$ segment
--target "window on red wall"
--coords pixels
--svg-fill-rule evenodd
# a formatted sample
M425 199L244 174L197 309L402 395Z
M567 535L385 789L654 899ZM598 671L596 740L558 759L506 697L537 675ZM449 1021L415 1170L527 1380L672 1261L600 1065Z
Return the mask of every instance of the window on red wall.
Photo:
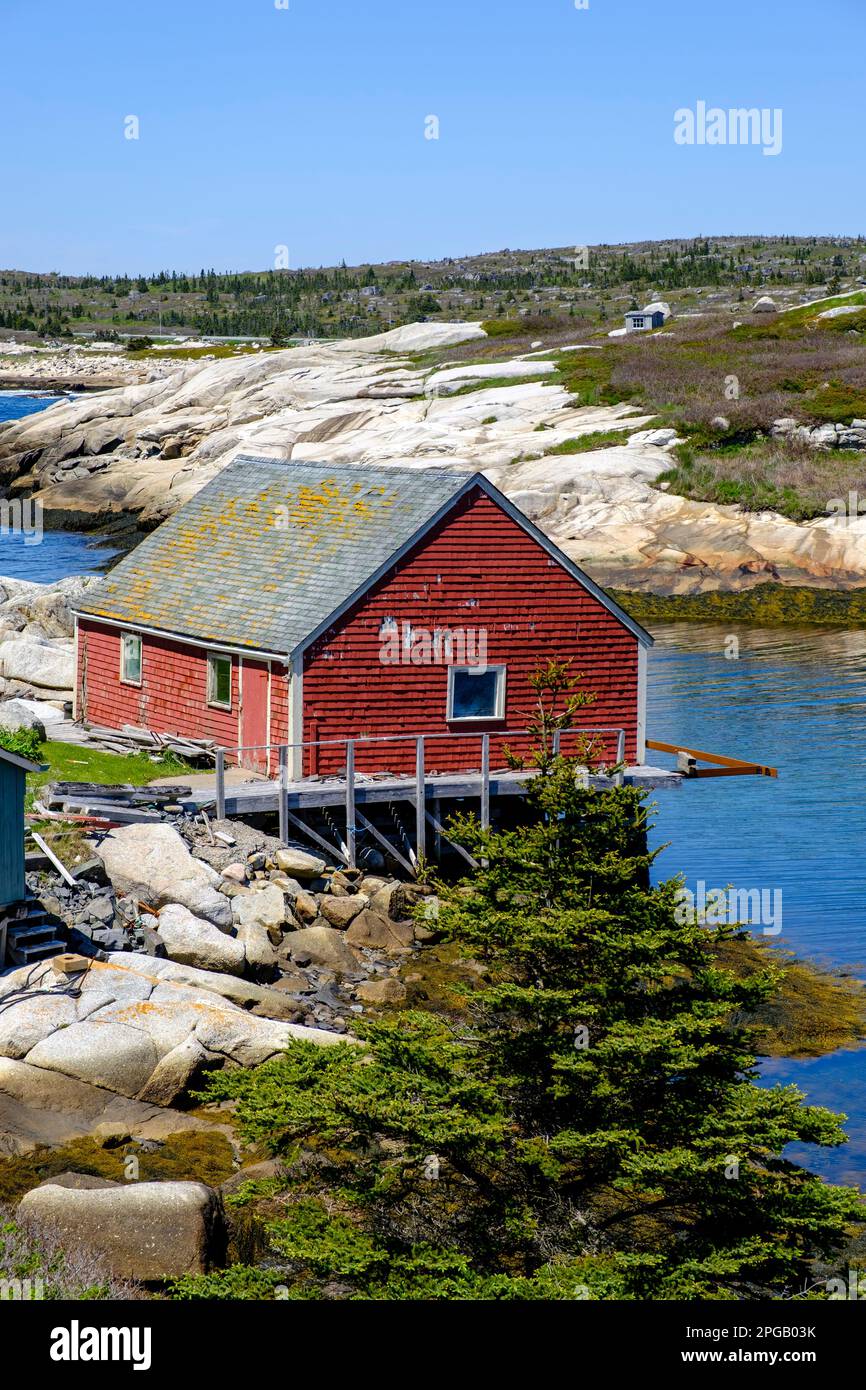
M220 709L231 710L232 706L232 657L214 653L210 653L208 658L207 701L209 705Z
M500 720L504 717L506 670L505 665L477 667L449 666L447 720L454 721Z
M142 679L142 641L139 635L131 633L123 633L121 637L120 658L120 679L124 683L140 686Z

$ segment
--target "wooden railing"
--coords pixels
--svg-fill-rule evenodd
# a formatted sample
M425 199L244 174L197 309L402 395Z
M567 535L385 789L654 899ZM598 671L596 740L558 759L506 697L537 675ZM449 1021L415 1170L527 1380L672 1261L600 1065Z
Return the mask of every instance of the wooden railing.
M379 736L367 735L344 739L312 740L296 743L250 745L218 748L215 753L216 771L215 811L218 819L225 818L226 798L226 755L231 753L238 761L242 755L277 752L278 765L277 792L280 840L286 841L292 824L330 851L332 847L291 812L288 803L289 788L308 779L294 779L289 776L290 752L335 745L345 749L345 765L333 778L345 781L346 858L351 867L355 867L358 824L381 840L376 828L358 811L356 803L356 749L359 744L415 744L415 775L404 778L415 786L411 799L415 806L417 846L423 847L426 839L426 826L429 822L438 834L444 833L441 825L427 808L426 750L428 744L437 740L473 740L480 743L479 793L481 826L487 829L490 825L491 737L501 740L527 737L526 730L489 733L400 734ZM616 754L612 764L614 781L621 786L626 744L626 731L620 727L600 726L554 731L552 743L553 751L558 754L567 738L594 739L600 735L616 735Z

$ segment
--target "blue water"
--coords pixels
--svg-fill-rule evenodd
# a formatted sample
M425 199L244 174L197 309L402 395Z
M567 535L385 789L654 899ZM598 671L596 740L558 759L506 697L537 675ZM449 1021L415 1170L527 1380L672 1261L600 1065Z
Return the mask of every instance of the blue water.
M654 843L672 842L656 862L656 878L683 872L692 891L701 878L708 888L781 889L782 933L767 938L774 944L823 963L846 966L862 978L866 972L866 631L720 628L688 624L655 630L657 645L650 657L648 696L648 737L778 766L780 779L727 778L692 781L677 791L657 792L658 814ZM790 1154L833 1180L866 1183L866 1049L854 1049L811 1061L770 1060L762 1068L766 1081L798 1084L812 1101L849 1114L850 1143L839 1150L797 1149ZM739 639L739 660L725 658L727 638ZM665 755L649 753L651 761L669 762Z
M95 544L92 537L66 531L44 530L37 543L32 512L23 512L23 526L21 531L0 529L0 576L42 582L52 582L71 575L89 573L101 570L113 551ZM65 397L0 391L0 424L46 409Z
M31 395L24 392L15 391L7 392L0 391L0 422L16 419L45 409L52 405L58 400L67 398L51 395Z

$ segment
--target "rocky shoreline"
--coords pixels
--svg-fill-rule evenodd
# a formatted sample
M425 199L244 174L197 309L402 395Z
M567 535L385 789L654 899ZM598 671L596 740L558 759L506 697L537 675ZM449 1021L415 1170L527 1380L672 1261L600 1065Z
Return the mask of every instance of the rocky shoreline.
M604 586L665 595L747 591L767 582L820 589L856 589L866 584L866 516L824 517L802 524L773 513L689 500L657 485L673 461L674 431L646 428L653 422L630 407L575 404L539 348L512 360L424 366L421 353L485 335L478 325L425 323L366 339L322 341L277 351L210 360L149 364L147 379L66 402L0 427L0 487L11 497L37 497L48 515L96 527L133 516L143 529L157 525L241 452L274 457L417 466L477 466L520 505L570 556ZM618 432L622 441L583 451L570 451L574 440Z

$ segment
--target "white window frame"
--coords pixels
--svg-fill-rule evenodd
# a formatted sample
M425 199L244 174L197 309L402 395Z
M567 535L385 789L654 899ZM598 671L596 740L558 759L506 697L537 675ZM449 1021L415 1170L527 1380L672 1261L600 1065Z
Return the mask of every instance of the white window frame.
M223 652L209 651L207 655L207 703L209 707L231 712L233 707L232 692L232 673L233 661L231 656ZM227 703L216 698L216 665L217 661L229 661L229 699Z
M143 672L143 644L141 635L134 632L122 632L120 643L120 683L141 688ZM127 643L138 643L138 665L139 673L136 679L127 674L126 665Z
M489 723L501 721L505 718L506 686L506 666L502 664L489 664L485 667L452 665L448 666L448 684L446 721L450 723ZM491 671L495 672L497 677L496 690L496 711L489 715L480 715L458 716L454 714L454 689L456 674L465 673L472 675L486 674Z

